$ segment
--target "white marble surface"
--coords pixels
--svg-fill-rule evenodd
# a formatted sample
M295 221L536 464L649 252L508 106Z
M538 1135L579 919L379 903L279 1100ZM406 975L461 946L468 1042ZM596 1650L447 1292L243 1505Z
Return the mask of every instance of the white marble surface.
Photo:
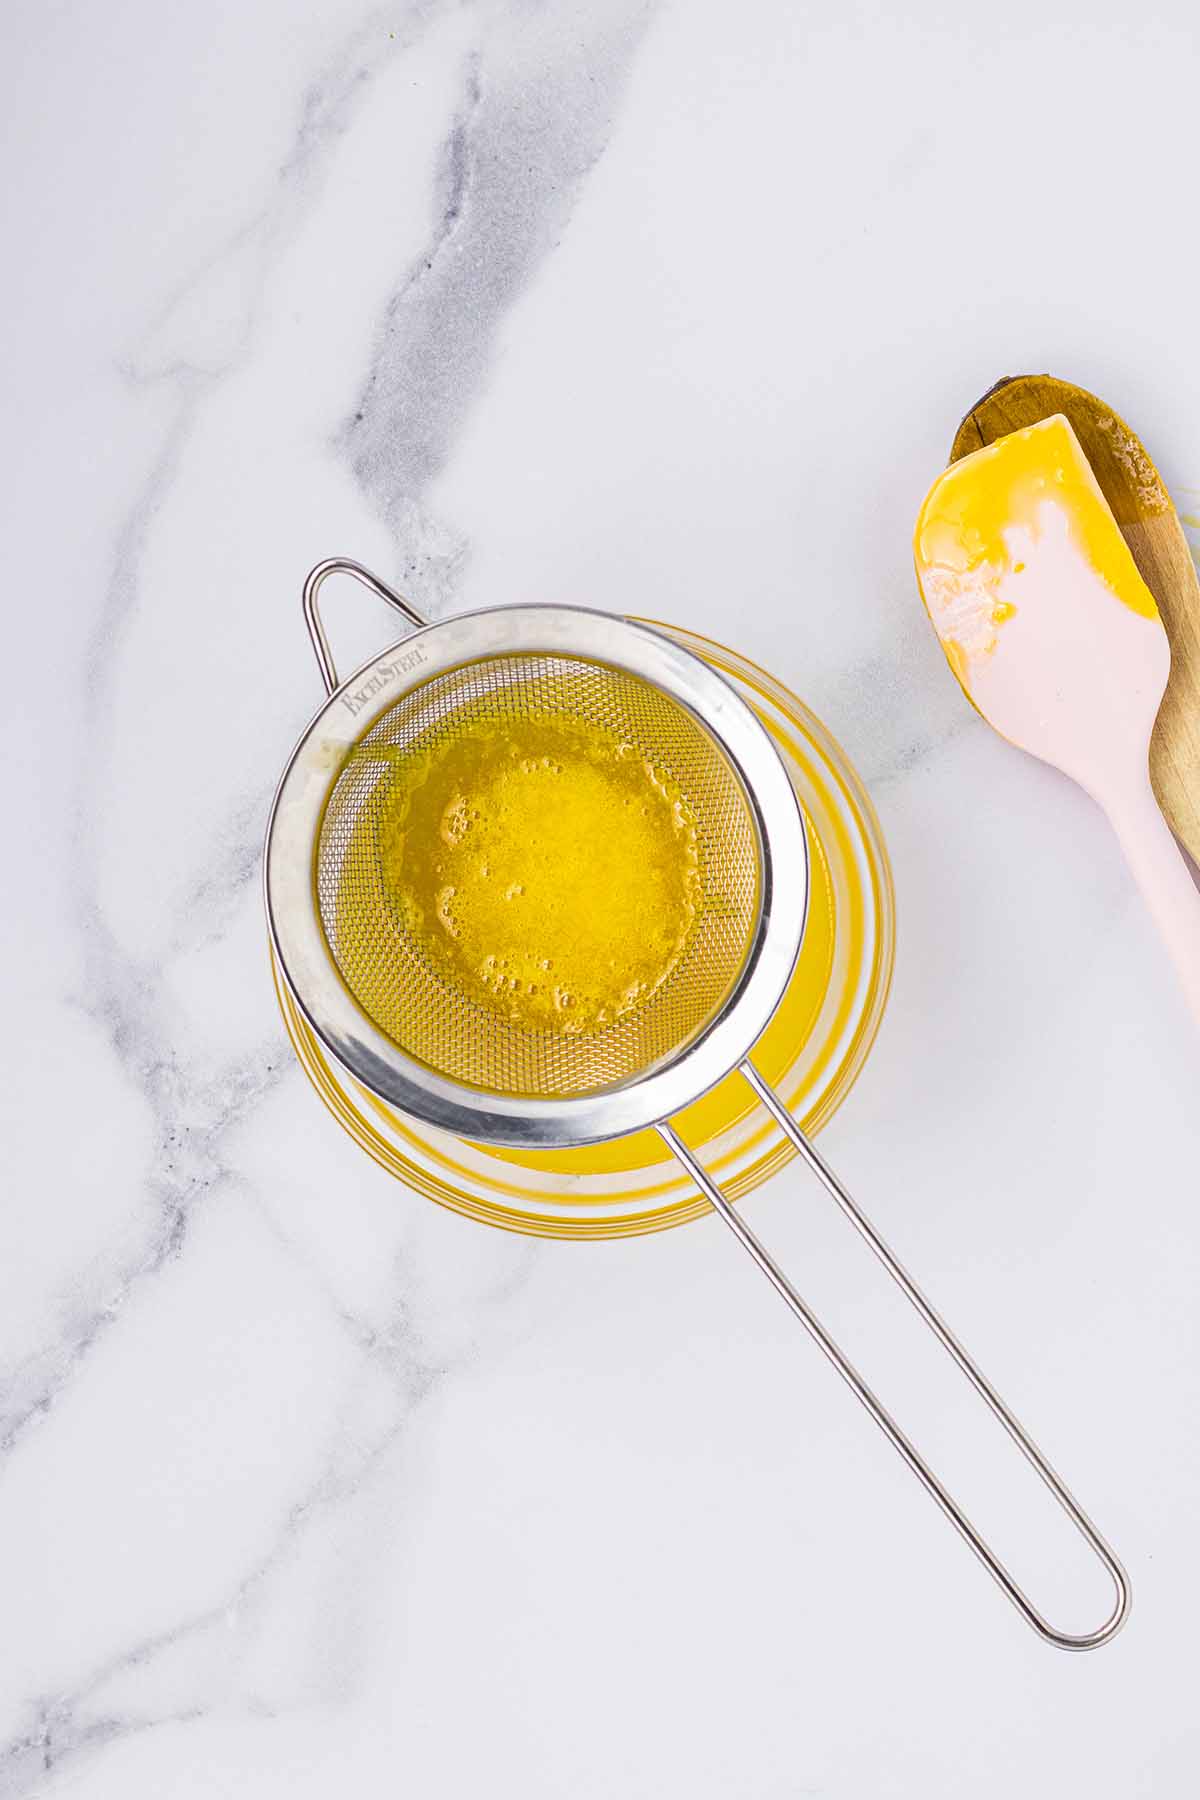
M1193 1622L1200 1609L1199 1042L1105 823L1078 790L998 742L964 706L917 605L909 556L910 521L965 405L1003 371L1048 367L1107 394L1142 430L1180 498L1200 486L1200 363L1196 335L1195 22L1191 5L686 3L225 0L203 7L10 0L3 17L6 600L5 1177L0 1216L0 1795L122 1796L701 1797L1174 1800L1193 1791L1198 1752ZM433 611L549 597L662 614L719 636L773 667L827 719L869 781L896 863L900 929L895 997L870 1066L824 1144L1127 1557L1137 1596L1128 1631L1096 1657L1064 1658L1034 1640L713 1220L649 1240L589 1247L523 1241L450 1217L387 1180L333 1126L290 1059L268 980L257 858L275 774L319 693L297 606L303 571L331 552L370 562ZM1089 1626L1108 1603L1101 1576L794 1169L748 1203L754 1221L1063 1623ZM339 595L333 632L346 659L381 642L382 618Z

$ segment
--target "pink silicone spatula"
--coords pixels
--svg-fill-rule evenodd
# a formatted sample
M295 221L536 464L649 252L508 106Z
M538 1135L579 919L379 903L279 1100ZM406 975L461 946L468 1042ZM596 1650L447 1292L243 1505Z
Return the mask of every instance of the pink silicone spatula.
M1149 779L1149 743L1170 670L1170 650L1159 614L1067 419L1057 414L964 457L939 476L920 510L915 533L916 569L923 598L953 671L980 714L1010 741L1069 774L1099 802L1110 819L1200 1023L1200 894L1158 807Z

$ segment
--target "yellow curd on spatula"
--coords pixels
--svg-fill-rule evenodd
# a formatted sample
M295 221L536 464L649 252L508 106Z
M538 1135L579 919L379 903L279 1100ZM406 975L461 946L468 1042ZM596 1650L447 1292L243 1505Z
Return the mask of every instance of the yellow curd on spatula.
M1071 586L1098 584L1108 595L1144 618L1158 620L1157 609L1066 417L1057 415L962 458L942 474L929 493L918 519L915 544L920 589L951 666L968 693L997 646L1002 628L1019 615L1023 602L1041 603L1042 563L1051 552L1057 566L1064 546L1073 565Z

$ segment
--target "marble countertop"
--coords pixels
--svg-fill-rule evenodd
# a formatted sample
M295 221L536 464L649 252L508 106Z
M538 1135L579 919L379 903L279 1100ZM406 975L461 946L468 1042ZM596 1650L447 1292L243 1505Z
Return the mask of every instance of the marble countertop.
M7 598L4 1179L0 1231L0 1794L131 1800L334 1795L1008 1800L1014 1794L1165 1800L1191 1792L1198 1753L1193 1625L1200 1608L1199 1039L1106 822L1079 789L999 741L964 705L919 607L908 548L913 514L967 404L1003 372L1047 368L1107 395L1145 437L1184 510L1200 512L1192 7L866 6L302 0L178 7L13 1L4 17ZM367 562L431 612L551 598L666 617L734 644L800 692L849 750L878 806L896 872L899 933L894 993L876 1050L822 1144L1127 1560L1137 1597L1128 1630L1094 1657L1062 1657L1024 1627L713 1218L653 1238L589 1245L527 1241L441 1212L371 1166L323 1112L288 1051L269 980L258 870L265 813L279 768L320 694L297 603L305 570L331 553ZM1054 1616L1086 1628L1108 1607L1103 1574L795 1166L747 1201L747 1214ZM382 643L382 615L340 594L330 628L347 662Z

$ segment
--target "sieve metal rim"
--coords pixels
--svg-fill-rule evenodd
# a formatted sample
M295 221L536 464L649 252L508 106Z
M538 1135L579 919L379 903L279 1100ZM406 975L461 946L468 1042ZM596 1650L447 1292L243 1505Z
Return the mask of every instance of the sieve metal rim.
M285 979L299 1008L330 1053L349 1074L389 1103L439 1128L483 1142L532 1147L579 1145L628 1134L667 1119L723 1079L746 1055L772 1016L793 970L807 911L810 859L803 819L790 779L766 729L726 679L685 648L643 624L591 609L527 605L483 610L422 627L369 659L331 692L302 734L279 780L268 823L264 871L268 925ZM327 796L348 750L410 689L441 673L490 655L553 654L610 664L649 682L692 714L729 760L743 788L759 837L762 891L758 928L736 988L707 1029L658 1067L630 1082L583 1095L542 1099L472 1090L409 1057L371 1021L347 988L332 958L317 911L313 877L313 848Z

